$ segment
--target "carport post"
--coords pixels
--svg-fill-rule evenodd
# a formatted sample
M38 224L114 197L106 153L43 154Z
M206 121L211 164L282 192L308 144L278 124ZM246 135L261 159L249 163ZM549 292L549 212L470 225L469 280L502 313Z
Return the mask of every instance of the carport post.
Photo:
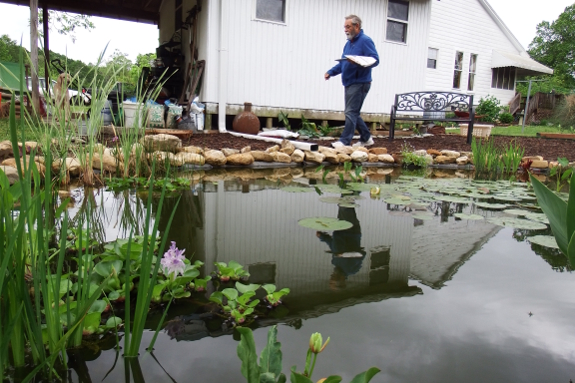
M522 134L524 133L525 123L525 122L527 118L527 114L529 105L530 93L532 84L532 80L529 80L528 92L524 112L522 128Z

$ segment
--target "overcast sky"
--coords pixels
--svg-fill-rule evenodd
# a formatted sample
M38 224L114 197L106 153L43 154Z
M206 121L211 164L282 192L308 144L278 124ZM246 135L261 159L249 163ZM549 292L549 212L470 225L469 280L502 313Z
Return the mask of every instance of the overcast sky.
M102 18L91 17L96 27L91 33L84 30L78 30L76 43L71 42L70 38L52 32L50 36L50 49L74 59L81 60L86 63L95 62L99 54L105 47L106 43L110 43L106 52L107 57L116 49L128 54L130 59L134 61L137 55L154 52L158 44L158 26ZM567 6L574 4L575 0L488 0L492 7L520 42L526 49L536 34L536 25L542 21L555 21ZM7 34L14 40L20 41L21 36L24 36L23 45L29 49L29 7L0 3L0 35Z

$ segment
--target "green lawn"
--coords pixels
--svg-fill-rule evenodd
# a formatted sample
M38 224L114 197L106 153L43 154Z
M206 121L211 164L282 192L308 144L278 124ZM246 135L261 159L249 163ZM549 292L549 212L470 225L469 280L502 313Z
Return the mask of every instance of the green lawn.
M539 132L561 133L565 133L567 130L563 130L556 126L538 126L526 125L522 134L523 127L521 126L495 127L491 129L491 136L517 136L532 137L536 137ZM446 134L454 134L459 135L461 130L457 129L452 129L446 130Z
M0 141L10 140L9 118L0 118ZM26 140L32 140L33 135L31 129L28 124L24 123L24 131ZM16 119L18 135L18 140L20 141L21 134L20 129L20 121Z

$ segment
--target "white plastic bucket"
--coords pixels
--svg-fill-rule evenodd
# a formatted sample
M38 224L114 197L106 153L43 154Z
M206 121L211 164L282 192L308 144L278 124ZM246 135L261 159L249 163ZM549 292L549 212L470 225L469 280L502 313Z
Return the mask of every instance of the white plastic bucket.
M124 122L124 126L126 127L143 126L143 115L144 103L127 103L123 103Z

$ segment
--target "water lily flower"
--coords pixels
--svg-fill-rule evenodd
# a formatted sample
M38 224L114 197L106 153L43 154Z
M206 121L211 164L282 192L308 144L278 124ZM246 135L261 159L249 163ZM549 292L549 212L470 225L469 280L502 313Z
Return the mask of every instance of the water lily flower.
M185 270L185 265L184 261L185 257L184 255L185 249L180 250L176 246L175 241L172 241L169 249L165 252L161 261L161 264L164 270L164 274L171 275L174 279L177 274L183 274Z
M322 340L322 335L320 333L316 332L311 335L309 345L310 349L314 354L318 354L322 352L330 341L330 337L327 338L326 342L325 342L322 347L323 338Z

